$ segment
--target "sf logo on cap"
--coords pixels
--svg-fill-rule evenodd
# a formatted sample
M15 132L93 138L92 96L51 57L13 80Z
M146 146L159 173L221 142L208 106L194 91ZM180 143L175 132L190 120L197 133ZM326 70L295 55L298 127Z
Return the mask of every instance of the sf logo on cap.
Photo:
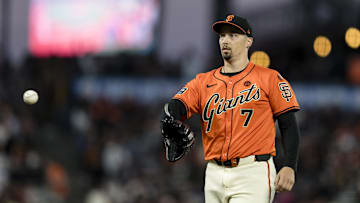
M228 22L233 20L234 19L234 15L229 15L228 17L227 15L226 21Z

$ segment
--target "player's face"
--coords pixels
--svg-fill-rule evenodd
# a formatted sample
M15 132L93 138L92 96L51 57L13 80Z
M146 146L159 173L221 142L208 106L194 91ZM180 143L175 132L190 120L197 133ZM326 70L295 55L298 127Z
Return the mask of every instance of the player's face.
M229 26L225 26L220 30L219 39L219 43L223 59L228 61L236 58L245 52L247 52L249 47L251 46L251 39L245 35L240 33L236 30L233 28Z

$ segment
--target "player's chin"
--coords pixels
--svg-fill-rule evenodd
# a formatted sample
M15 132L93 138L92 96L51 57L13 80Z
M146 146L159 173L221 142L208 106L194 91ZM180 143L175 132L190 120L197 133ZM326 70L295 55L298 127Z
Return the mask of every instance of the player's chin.
M231 54L223 54L222 56L224 60L228 60L227 61L231 59L232 55L231 57Z

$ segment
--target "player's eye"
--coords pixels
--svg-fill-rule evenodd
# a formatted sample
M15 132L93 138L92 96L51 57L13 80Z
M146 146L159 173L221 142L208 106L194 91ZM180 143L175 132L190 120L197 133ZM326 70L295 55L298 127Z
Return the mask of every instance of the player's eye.
M221 38L225 37L225 34L221 34L219 35L220 37Z
M238 35L237 33L234 33L230 36L235 37L239 36Z

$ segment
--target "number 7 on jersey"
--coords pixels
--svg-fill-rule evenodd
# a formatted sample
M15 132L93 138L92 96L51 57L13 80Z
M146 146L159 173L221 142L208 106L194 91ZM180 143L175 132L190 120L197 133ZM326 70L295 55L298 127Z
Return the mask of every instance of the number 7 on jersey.
M249 124L253 114L254 110L252 109L242 109L241 108L240 113L242 116L246 116L245 123L244 121L243 127L247 127Z

